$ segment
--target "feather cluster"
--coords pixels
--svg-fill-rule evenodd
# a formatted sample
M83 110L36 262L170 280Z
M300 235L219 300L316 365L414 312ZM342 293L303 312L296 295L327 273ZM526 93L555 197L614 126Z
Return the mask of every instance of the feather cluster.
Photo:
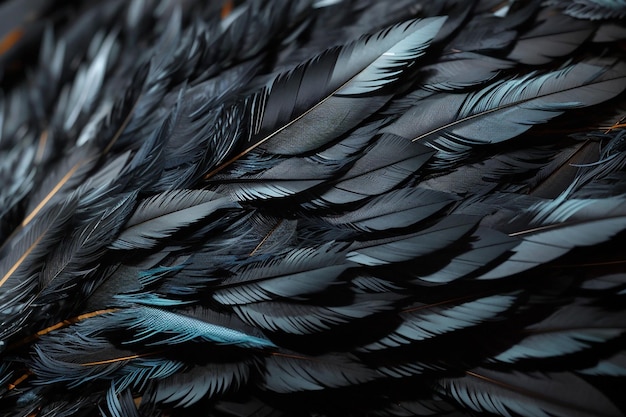
M260 417L265 416L626 416L622 389L626 380L626 114L626 5L623 1L361 0L180 1L172 0L90 1L4 0L0 6L0 416Z

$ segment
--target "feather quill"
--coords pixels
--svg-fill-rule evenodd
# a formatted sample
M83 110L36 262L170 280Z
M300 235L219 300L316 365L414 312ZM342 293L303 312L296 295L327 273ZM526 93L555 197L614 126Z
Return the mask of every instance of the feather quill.
M3 257L0 266L0 314L4 323L9 324L0 331L0 340L4 345L7 339L19 331L23 321L28 317L27 308L32 302L39 287L40 271L49 251L59 242L71 218L76 202L73 198L64 203L53 207L35 221L29 229Z

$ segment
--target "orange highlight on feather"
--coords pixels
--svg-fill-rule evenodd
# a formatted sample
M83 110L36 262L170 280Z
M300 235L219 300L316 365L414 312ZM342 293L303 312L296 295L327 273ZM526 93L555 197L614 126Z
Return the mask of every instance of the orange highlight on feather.
M55 330L60 329L79 322L86 319L98 316L104 314L117 311L119 309L111 308L109 309L99 310L87 313L68 319L62 321L39 331L32 335L27 337L16 343L8 347L7 350L10 350L24 345L32 341L36 340L40 337L49 333Z
M142 354L136 354L118 358L114 358L100 361L89 362L81 364L81 366L93 366L102 365L130 360L155 355L163 351L156 351L158 352L153 352Z
M14 389L21 383L33 374L29 371L27 372L17 379L12 383L8 384L7 388L9 391Z
M11 275L15 272L41 240L43 236L40 236L28 249L9 270L0 280L0 287L9 279Z
M65 185L80 166L82 164L78 163L71 168L61 180L46 196L35 208L23 221L21 225L25 226L32 221L39 212L60 189Z
M23 37L24 31L20 28L16 28L11 31L4 36L0 41L0 56L8 51Z
M234 1L232 0L227 0L223 5L221 11L221 19L225 19L228 15L230 15L234 7Z

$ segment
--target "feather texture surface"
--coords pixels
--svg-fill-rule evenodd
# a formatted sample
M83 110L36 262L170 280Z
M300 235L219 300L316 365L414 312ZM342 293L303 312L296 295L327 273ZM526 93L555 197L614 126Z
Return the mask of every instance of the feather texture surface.
M0 9L0 416L222 417L429 416L581 417L626 415L626 258L626 2L619 0L402 1L382 0L227 0L33 1L30 13L19 0L3 0Z

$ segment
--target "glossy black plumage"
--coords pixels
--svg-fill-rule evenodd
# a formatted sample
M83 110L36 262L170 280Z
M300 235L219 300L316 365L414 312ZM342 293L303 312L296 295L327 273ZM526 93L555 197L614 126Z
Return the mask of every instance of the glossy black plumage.
M625 416L622 392L626 376L626 273L623 249L626 226L625 66L626 6L622 1L326 1L208 2L161 0L35 2L30 12L17 0L0 2L0 208L0 416L38 416Z

